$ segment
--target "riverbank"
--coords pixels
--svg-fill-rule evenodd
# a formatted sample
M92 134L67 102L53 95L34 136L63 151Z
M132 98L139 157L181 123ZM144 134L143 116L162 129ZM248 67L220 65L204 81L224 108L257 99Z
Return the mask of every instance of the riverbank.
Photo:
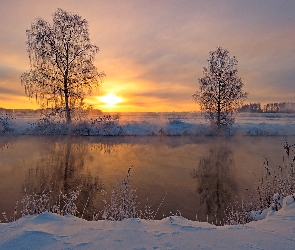
M258 221L254 221L244 225L222 226L219 227L203 222L190 221L178 216L168 217L159 221L150 221L138 219L128 219L121 221L94 221L90 222L73 216L61 216L50 213L44 213L37 216L30 216L21 218L17 221L5 224L0 224L0 246L1 250L16 249L105 249L247 249L251 248L260 249L294 249L295 241L295 208L294 197L290 196L284 199L283 206L279 211L269 211L265 219Z

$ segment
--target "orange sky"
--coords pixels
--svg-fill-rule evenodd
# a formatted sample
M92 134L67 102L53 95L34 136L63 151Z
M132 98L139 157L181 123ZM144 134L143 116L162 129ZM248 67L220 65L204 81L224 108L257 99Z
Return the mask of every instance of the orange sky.
M90 36L91 42L100 48L95 61L97 68L105 73L106 77L99 90L95 91L92 96L86 98L85 102L105 111L193 111L199 108L190 97L198 88L198 78L202 77L202 69L207 66L208 52L219 46L226 48L238 59L239 76L245 80L245 89L249 94L247 102L268 102L295 101L295 1L257 0L232 0L210 1L188 0L177 1L169 0L146 1L142 0L90 0L86 1L74 0L54 0L50 1L40 0L2 0L0 6L0 108L39 108L34 100L30 100L25 96L24 89L20 82L20 75L30 68L25 44L26 40L25 31L38 16L50 22L52 21L52 14L59 8L79 14L89 22ZM111 105L104 104L99 97L112 94L121 98L120 103Z

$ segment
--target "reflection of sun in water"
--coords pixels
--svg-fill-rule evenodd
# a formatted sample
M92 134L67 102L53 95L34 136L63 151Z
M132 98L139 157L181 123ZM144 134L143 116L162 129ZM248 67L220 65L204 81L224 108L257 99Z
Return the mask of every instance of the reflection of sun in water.
M115 107L116 105L117 104L122 102L122 98L119 97L113 94L110 94L100 97L97 98L102 102L105 103L107 107Z

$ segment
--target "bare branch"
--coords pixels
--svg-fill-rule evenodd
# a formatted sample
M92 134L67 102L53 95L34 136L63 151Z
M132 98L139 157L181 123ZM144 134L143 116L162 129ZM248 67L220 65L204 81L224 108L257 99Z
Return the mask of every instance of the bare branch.
M97 46L90 44L87 20L76 14L70 13L59 8L53 15L53 25L40 18L34 23L32 23L31 28L26 31L27 39L27 46L30 62L30 71L22 74L21 81L25 88L26 93L30 98L35 97L42 107L51 107L56 110L61 109L65 110L66 114L67 122L71 122L72 110L84 106L83 101L86 94L90 94L92 89L98 87L105 73L99 73L93 64L94 56L99 50Z
M216 51L211 51L208 61L208 68L204 68L203 73L204 77L199 78L200 90L193 95L194 100L199 103L202 112L204 112L206 117L210 122L213 127L221 128L230 126L234 121L234 115L236 110L240 107L247 96L247 93L242 90L244 83L242 79L237 76L237 66L238 62L235 57L230 57L228 50L217 47Z

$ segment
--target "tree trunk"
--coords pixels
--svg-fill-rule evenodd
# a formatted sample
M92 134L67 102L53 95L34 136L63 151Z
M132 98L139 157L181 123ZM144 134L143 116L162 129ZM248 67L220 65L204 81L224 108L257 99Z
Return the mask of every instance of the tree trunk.
M221 93L220 80L218 83L218 107L217 106L218 110L217 109L218 114L216 115L218 115L217 119L218 123L218 130L220 129L221 125L221 95L220 91Z
M65 76L64 83L64 87L65 101L66 121L68 124L71 123L71 116L69 104L68 86L67 85L67 79Z
M68 60L69 62L68 53L68 49L67 47L66 54L66 60L67 62L66 69L64 77L64 87L65 101L66 121L69 125L71 122L71 114L69 105L69 101L68 84L68 73L69 65Z

